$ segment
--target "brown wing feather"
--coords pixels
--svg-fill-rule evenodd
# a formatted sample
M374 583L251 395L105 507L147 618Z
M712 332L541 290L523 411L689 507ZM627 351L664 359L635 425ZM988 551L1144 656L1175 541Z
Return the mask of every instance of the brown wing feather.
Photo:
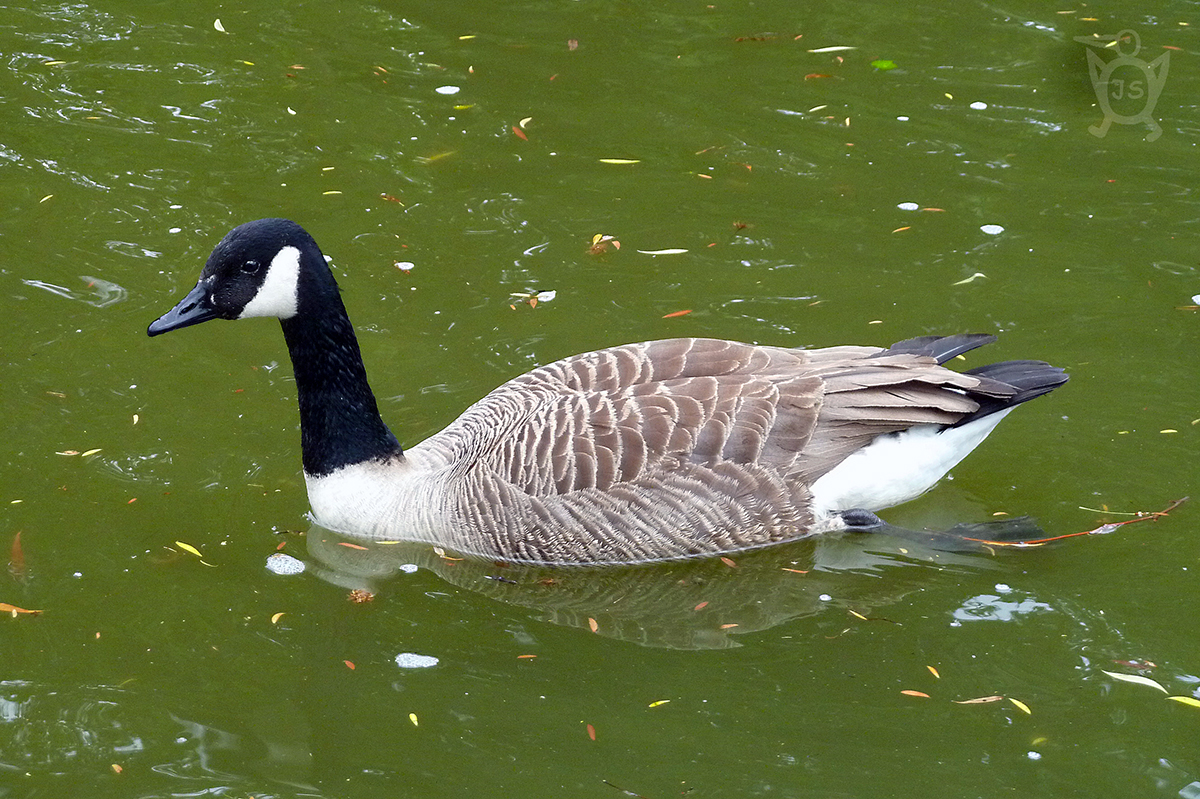
M876 436L922 423L951 424L979 407L965 392L979 385L981 379L940 368L932 357L908 353L885 354L877 347L840 347L806 352L707 339L679 339L630 345L579 355L544 366L502 385L435 438L461 478L461 516L474 535L504 538L494 544L518 559L558 562L606 562L662 559L752 547L805 534L813 522L807 485Z

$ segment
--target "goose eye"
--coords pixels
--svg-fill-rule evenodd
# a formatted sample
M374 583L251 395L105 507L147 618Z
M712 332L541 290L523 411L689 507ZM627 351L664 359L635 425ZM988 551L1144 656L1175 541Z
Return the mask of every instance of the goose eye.
M241 264L241 271L247 274L255 274L260 270L261 264L255 260L247 260Z

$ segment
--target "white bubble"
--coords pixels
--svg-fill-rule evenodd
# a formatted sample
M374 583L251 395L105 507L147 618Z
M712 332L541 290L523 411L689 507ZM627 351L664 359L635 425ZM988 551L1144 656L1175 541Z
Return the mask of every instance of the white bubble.
M820 601L827 602L832 600L831 595L824 593L819 596Z
M897 116L896 119L903 122L909 121L909 117L907 116Z
M985 110L988 106L986 103L977 101L970 104L970 108L976 110Z
M919 205L914 202L904 202L897 205L897 209L908 211L914 211L919 209Z
M1028 759L1035 761L1040 760L1042 756L1040 752L1034 751L1029 751L1027 754Z
M995 584L995 590L1000 594L1004 594L1011 593L1012 589L1009 585L1003 583Z
M395 661L400 668L428 668L437 665L440 661L437 657L412 653L401 653L396 656Z
M1193 295L1191 299L1193 303L1198 304L1200 304L1200 294L1196 294L1198 295Z
M400 565L399 570L400 571L406 574L416 573L418 570L417 564L408 563Z
M302 573L305 569L305 564L296 558L284 553L274 553L266 559L266 568L273 573L281 575L292 575Z
M450 85L446 85L435 88L435 90L438 94L445 95L454 95L460 92L460 87Z
M1002 226L993 224L988 224L980 227L980 230L986 234L991 235L997 235L1001 233L1005 230Z

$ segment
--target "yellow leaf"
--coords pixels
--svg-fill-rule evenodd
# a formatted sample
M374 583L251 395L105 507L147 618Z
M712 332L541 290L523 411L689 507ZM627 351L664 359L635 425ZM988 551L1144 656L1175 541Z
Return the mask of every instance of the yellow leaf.
M95 449L90 449L82 453L82 457L87 457L98 453L103 450L99 448L93 448Z
M847 609L849 614L859 619L865 621L869 621L868 617L865 616L851 609Z
M930 698L930 695L926 693L916 690L907 689L899 691L902 695L924 698Z
M415 713L410 713L408 717L411 722L414 726L419 726L418 718Z
M651 708L660 706L668 703L672 700L667 699L665 700L659 700L652 702L647 706Z
M271 624L276 624L279 620L286 613L282 612L279 612L272 615L271 620Z
M336 190L331 190L327 191L321 193L324 195L341 195L343 192Z
M175 541L175 545L187 552L191 553L198 557L203 557L201 552L194 547L186 543L179 541Z
M1191 706L1200 708L1200 700L1190 696L1169 696L1168 698L1177 702Z
M43 203L50 199L54 196L53 194L49 194L40 199L38 203Z
M601 158L599 161L606 164L627 165L640 163L640 159L605 158Z
M1028 705L1021 701L1011 697L1008 697L1009 701L1015 706L1022 711L1028 715L1032 715L1032 712Z
M940 675L937 669L931 665L927 665L926 669L927 668L932 675L936 678L940 679Z

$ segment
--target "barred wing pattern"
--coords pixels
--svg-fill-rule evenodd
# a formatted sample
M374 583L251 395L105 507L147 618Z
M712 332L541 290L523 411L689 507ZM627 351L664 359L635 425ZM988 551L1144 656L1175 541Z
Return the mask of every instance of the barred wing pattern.
M756 547L805 535L814 525L809 484L877 436L921 423L952 424L980 407L970 393L1005 398L1016 390L1000 382L939 368L935 355L866 347L795 350L708 339L677 339L622 346L575 356L544 366L502 385L421 446L440 451L455 472L447 484L461 549L476 552L504 552L513 560L558 563L633 562L677 558Z

